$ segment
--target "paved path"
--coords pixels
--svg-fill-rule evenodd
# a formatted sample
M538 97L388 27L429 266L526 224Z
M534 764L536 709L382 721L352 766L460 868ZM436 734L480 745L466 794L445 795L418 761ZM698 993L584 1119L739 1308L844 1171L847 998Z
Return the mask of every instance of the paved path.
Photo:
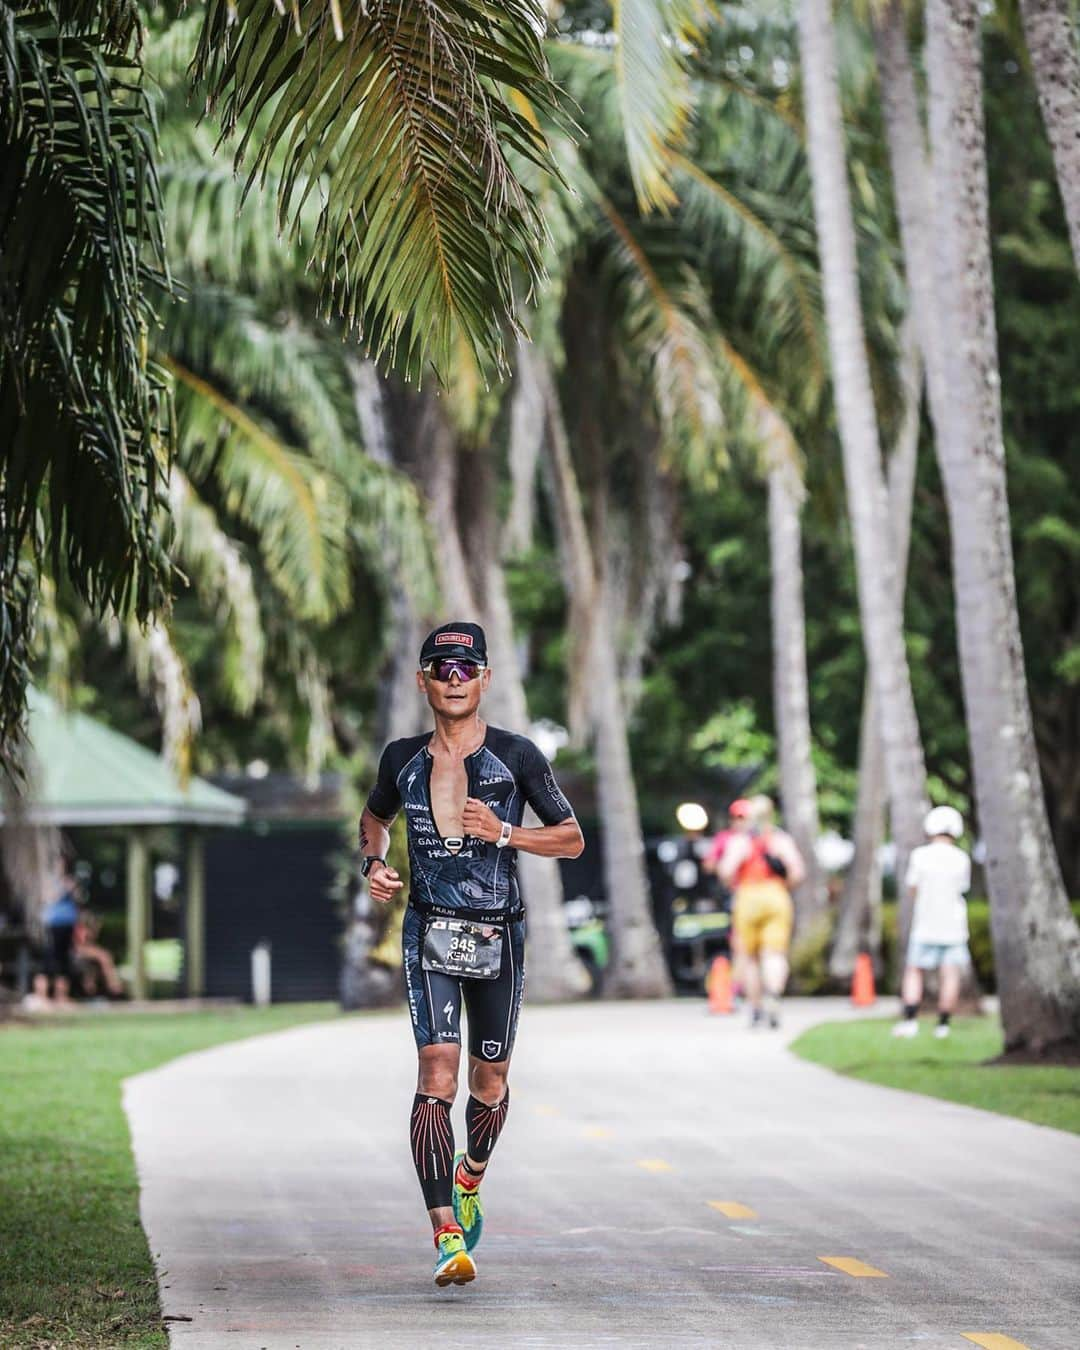
M964 1350L972 1344L1074 1350L1080 1345L1080 1139L1029 1124L847 1080L793 1058L778 1037L706 1015L700 1001L526 1008L515 1065L512 1110L485 1188L488 1222L475 1285L439 1292L430 1281L430 1241L407 1146L407 1117L413 1091L411 1034L403 1015L359 1017L286 1031L184 1058L125 1085L142 1189L142 1216L161 1272L165 1314L193 1319L170 1324L175 1350L399 1350L439 1347L723 1347L727 1350ZM788 1011L786 1035L823 1016L822 1004L800 1004ZM851 1274L822 1258L854 1258L887 1278Z

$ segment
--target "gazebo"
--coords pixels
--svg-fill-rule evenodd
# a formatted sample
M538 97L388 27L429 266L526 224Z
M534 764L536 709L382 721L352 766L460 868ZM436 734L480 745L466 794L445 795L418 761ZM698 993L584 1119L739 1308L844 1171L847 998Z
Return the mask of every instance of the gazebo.
M184 827L186 986L188 995L202 995L205 985L205 878L202 831L209 827L235 826L244 821L246 802L194 776L184 786L161 757L83 713L65 710L41 690L29 690L28 737L32 750L30 791L21 817L27 824L66 827L94 826L122 830L126 839L127 948L134 998L147 997L148 983L144 949L149 933L150 912L149 855L145 834L156 826Z

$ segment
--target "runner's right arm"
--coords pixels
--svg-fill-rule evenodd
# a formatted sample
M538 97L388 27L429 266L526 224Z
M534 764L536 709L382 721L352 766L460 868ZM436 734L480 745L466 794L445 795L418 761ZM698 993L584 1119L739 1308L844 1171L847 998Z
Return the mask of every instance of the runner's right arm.
M359 828L359 843L361 856L386 858L390 843L390 825L402 805L392 765L391 747L387 746L381 758L377 780L362 813ZM373 899L381 903L388 903L403 885L398 873L386 864L375 863L368 874L369 889Z

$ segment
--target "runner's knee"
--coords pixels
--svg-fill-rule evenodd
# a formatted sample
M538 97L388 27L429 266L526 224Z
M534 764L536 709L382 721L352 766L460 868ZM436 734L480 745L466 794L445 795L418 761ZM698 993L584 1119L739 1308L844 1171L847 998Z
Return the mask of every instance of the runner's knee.
M452 1102L457 1094L460 1051L457 1045L424 1046L419 1055L418 1085L417 1092Z
M493 1106L498 1104L505 1094L509 1067L509 1060L492 1063L474 1061L470 1064L469 1075L469 1089L472 1096L486 1105Z

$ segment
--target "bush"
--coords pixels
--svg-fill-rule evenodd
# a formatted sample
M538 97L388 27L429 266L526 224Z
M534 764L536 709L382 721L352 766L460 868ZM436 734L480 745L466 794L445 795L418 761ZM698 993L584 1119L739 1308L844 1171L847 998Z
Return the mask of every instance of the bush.
M790 992L803 995L813 995L833 992L833 983L830 978L828 964L836 918L835 911L831 909L823 914L820 919L797 935L791 948L791 973Z

